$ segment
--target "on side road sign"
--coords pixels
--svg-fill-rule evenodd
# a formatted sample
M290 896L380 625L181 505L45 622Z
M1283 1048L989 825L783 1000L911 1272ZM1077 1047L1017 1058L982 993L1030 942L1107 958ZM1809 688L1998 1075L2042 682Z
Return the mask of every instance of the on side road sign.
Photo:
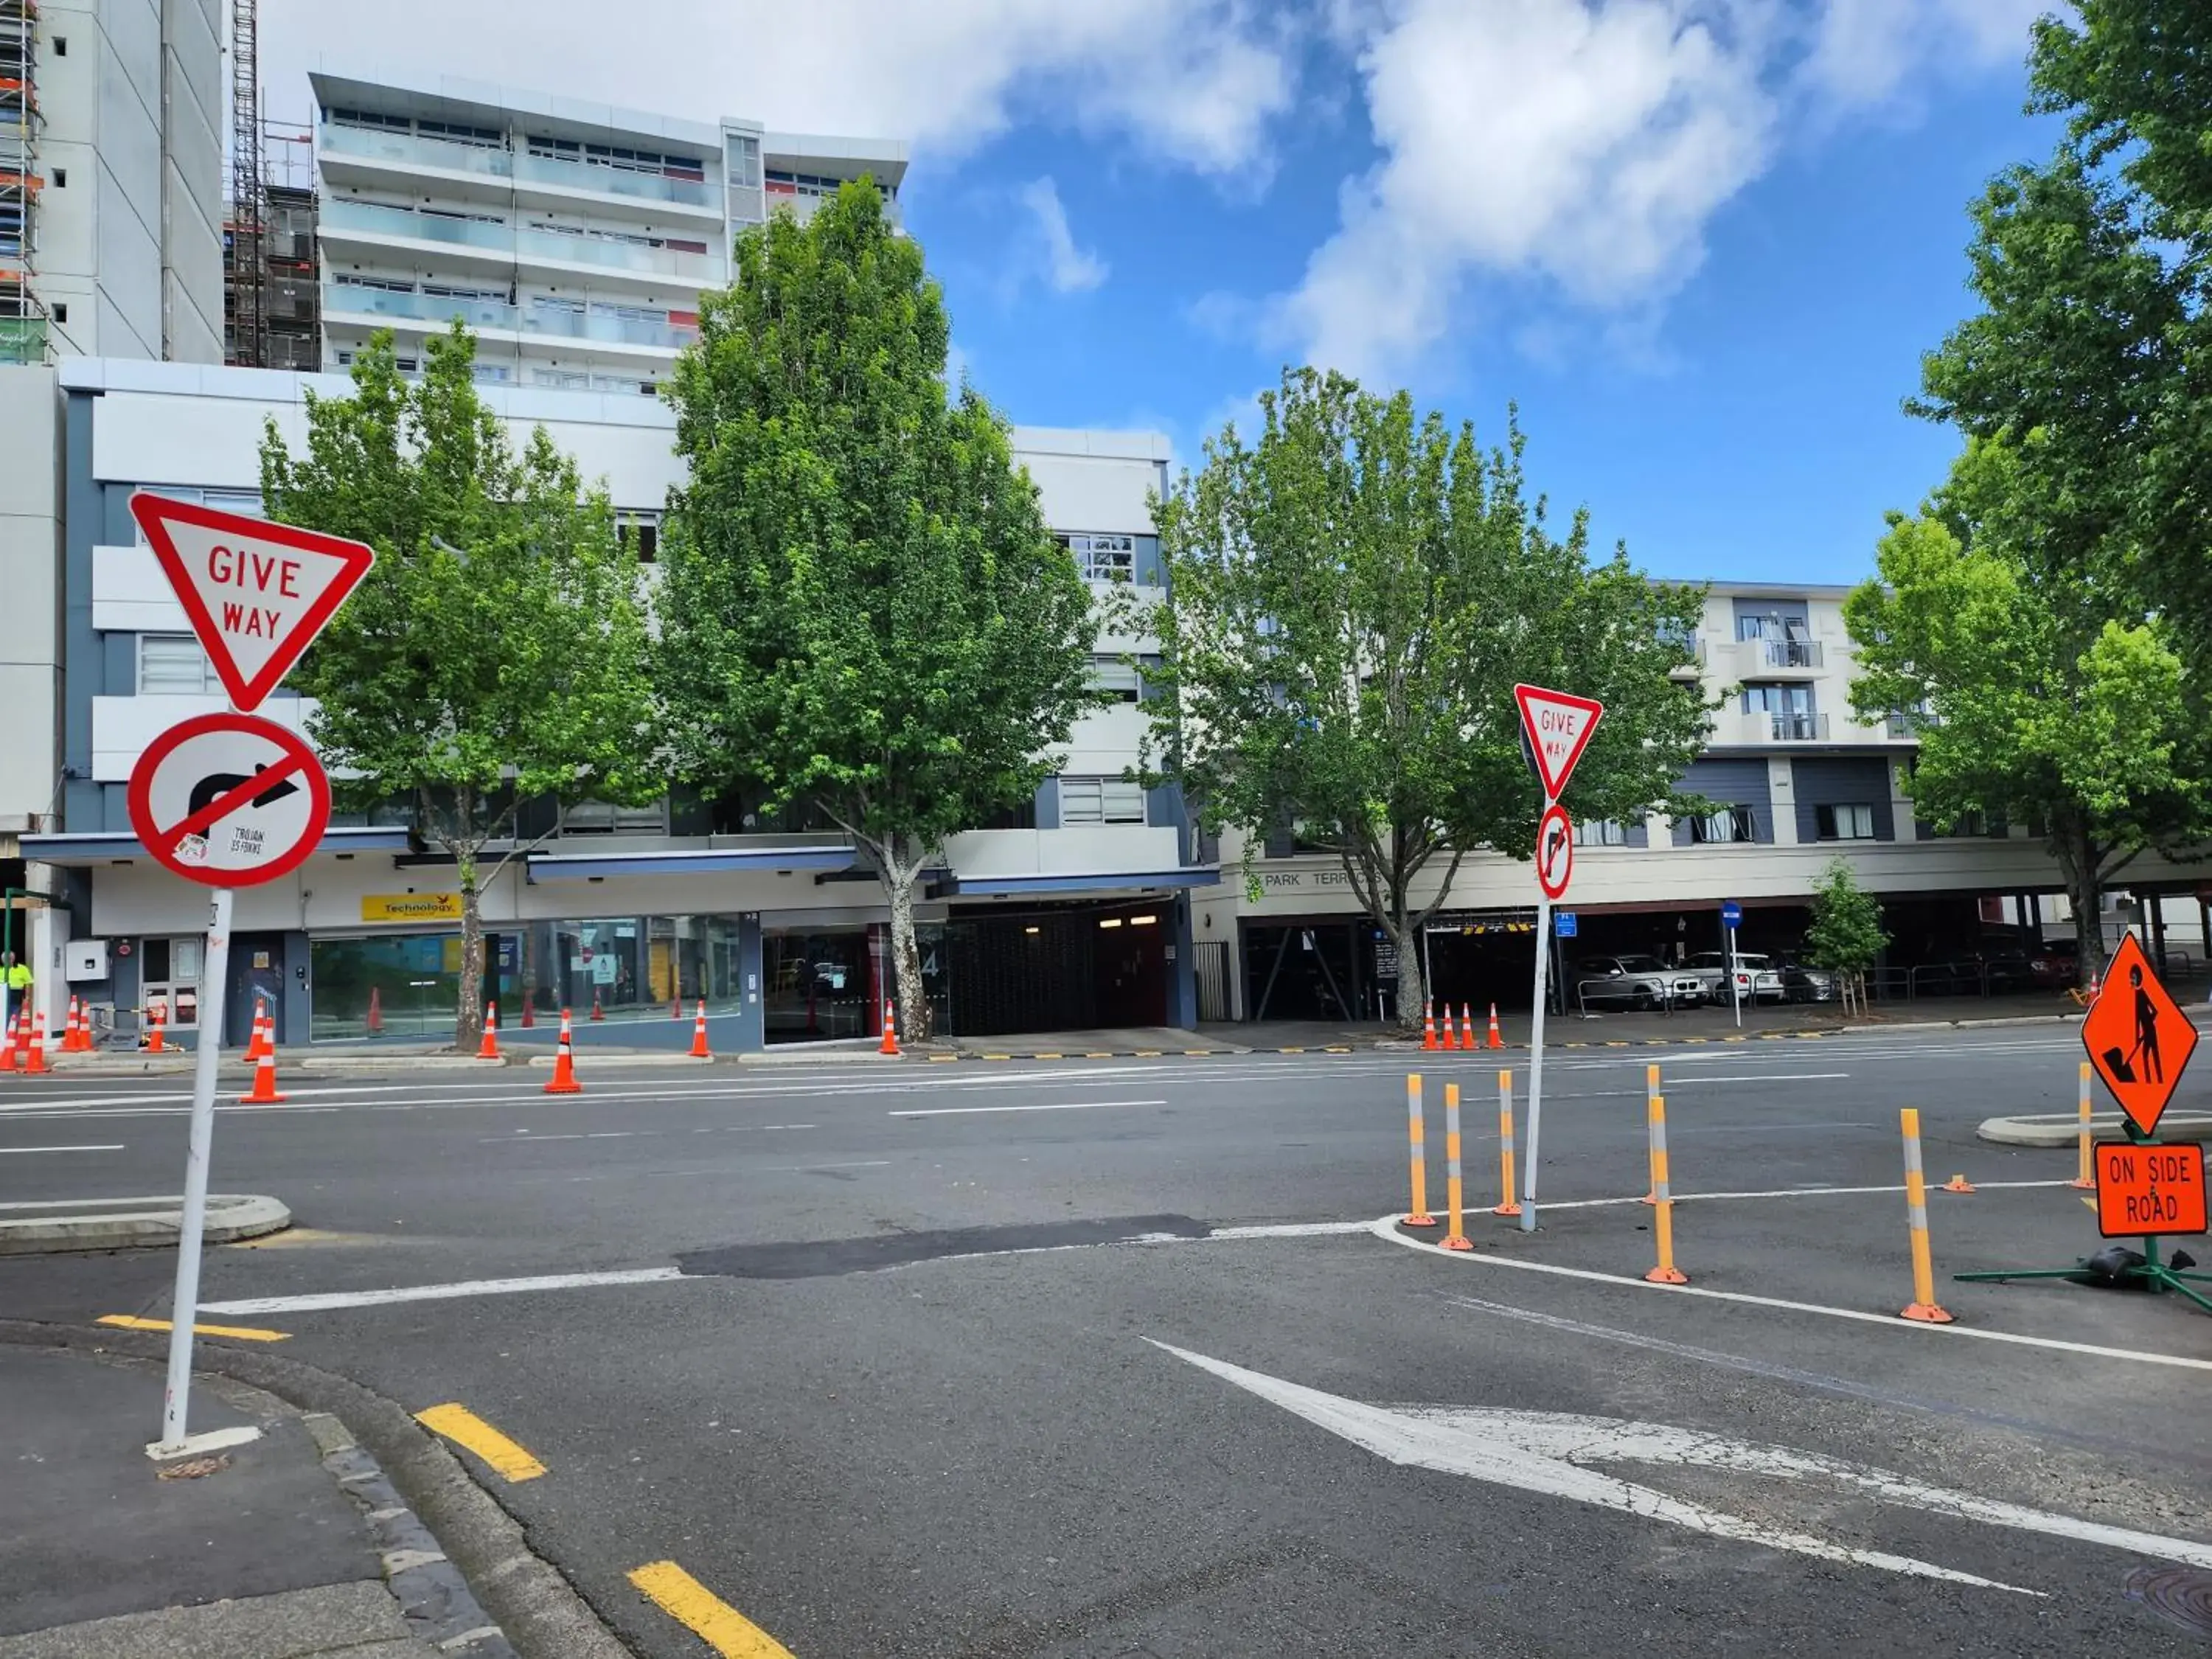
M2106 971L2101 992L2084 1017L2081 1031L2088 1058L2130 1121L2146 1137L2154 1133L2198 1041L2197 1031L2160 981L2135 933L2125 934Z
M1522 684L1515 686L1515 697L1547 803L1561 795L1604 710L1601 703L1585 697Z
M2208 1231L2204 1147L2197 1144L2142 1144L2115 1142L2098 1144L2094 1149L2096 1200L2100 1235L2110 1238L2203 1234Z
M248 712L266 699L373 566L374 552L364 544L141 492L129 504L234 708Z
M224 713L188 720L162 732L143 753L131 776L127 799L131 823L149 855L174 873L203 885L234 888L266 883L296 869L319 846L331 812L328 778L311 749L299 735L257 716Z

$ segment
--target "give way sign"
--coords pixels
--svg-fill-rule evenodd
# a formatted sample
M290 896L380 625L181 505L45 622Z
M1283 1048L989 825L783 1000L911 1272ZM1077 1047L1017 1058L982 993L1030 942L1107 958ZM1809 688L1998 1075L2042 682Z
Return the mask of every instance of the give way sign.
M250 712L271 693L374 563L374 550L361 543L141 492L129 504L234 708Z
M1515 697L1547 802L1559 798L1604 712L1602 703L1591 699L1519 683L1515 686Z

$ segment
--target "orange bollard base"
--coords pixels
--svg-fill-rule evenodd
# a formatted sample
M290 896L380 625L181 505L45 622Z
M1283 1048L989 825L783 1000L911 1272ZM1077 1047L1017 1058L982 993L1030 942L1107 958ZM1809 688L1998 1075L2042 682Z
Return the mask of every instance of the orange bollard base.
M2077 1177L2066 1184L2071 1188L2080 1190L2094 1190L2096 1184L2094 1179L2084 1179Z
M1647 1282L1665 1285L1686 1285L1689 1281L1687 1275L1678 1269L1656 1267L1643 1276Z
M1493 1215L1504 1217L1517 1217L1522 1213L1522 1207L1517 1202L1508 1202L1492 1207L1488 1212Z
M1948 1324L1954 1322L1954 1316L1935 1304L1921 1304L1916 1303L1901 1310L1899 1316L1908 1321L1934 1324Z
M1458 1252L1471 1252L1474 1248L1471 1241L1464 1236L1451 1236L1440 1242L1443 1249Z
M1419 1228L1432 1228L1440 1224L1436 1216L1424 1212L1418 1212L1401 1217L1401 1225Z
M1956 1173L1948 1182L1942 1184L1938 1190L1957 1194L1972 1194L1977 1190L1962 1173Z

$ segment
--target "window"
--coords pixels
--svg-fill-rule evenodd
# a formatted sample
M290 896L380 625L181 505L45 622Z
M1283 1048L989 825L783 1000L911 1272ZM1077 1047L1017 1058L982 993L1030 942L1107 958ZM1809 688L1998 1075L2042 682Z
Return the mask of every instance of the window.
M1079 574L1088 580L1107 581L1127 581L1134 579L1135 538L1131 535L1079 534L1056 534L1054 539L1070 550L1076 562Z
M1874 839L1875 835L1874 808L1870 805L1855 804L1816 805L1815 811L1818 837L1822 840L1852 840Z
M491 288L434 281L425 279L421 285L421 292L428 296L471 301L507 302L508 291L504 288Z
M161 695L173 694L198 695L218 692L222 689L205 653L196 638L191 635L143 635L139 641L138 691L142 694Z
M1756 839L1755 818L1752 808L1739 805L1726 807L1710 815L1689 820L1692 844L1749 843Z
M1143 786L1134 781L1100 777L1064 777L1060 781L1060 820L1063 825L1127 823L1142 823L1146 819Z
M67 325L69 313L68 305L64 302L55 302L51 308L53 320L59 325Z
M1114 692L1120 702L1138 703L1141 696L1141 677L1137 667L1115 657L1093 657L1090 682L1095 689Z
M54 54L58 57L64 57L68 55L68 40L64 37L56 37L53 41Z
M604 835L664 835L667 833L668 804L665 797L641 807L629 807L588 800L572 804L562 808L559 830L562 835L591 834Z
M732 134L728 136L726 164L729 183L736 187L757 189L761 183L760 140L755 136Z
M425 118L416 120L416 131L422 136L483 148L505 149L505 136L501 131Z
M1579 820L1574 823L1574 842L1577 846L1623 846L1626 841L1626 830L1625 824L1611 820Z
M1809 638L1808 622L1803 613L1786 613L1778 611L1764 614L1740 614L1738 617L1739 639L1745 641L1801 641Z
M67 187L68 175L66 167L58 167L52 169L52 180L53 186L58 189Z
M416 291L416 284L412 279L379 277L343 272L334 274L332 280L336 285L374 289L388 292L412 294Z
M412 125L408 117L344 108L332 108L328 112L329 118L336 125L407 132Z
M658 517L651 514L635 513L623 514L618 520L617 530L620 544L626 550L633 550L638 563L649 564L657 562Z
M1741 692L1741 708L1745 713L1806 714L1812 712L1812 688L1807 684L1746 684Z

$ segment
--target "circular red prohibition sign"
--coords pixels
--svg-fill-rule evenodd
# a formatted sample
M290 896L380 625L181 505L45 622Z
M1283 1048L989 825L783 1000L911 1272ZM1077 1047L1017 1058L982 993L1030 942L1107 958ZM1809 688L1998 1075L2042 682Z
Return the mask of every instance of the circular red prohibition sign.
M131 823L148 854L173 873L204 886L237 888L265 883L295 871L319 847L332 810L328 777L312 750L298 733L258 716L227 712L194 717L161 732L141 755L131 775L126 799Z
M1555 802L1548 806L1540 821L1536 842L1535 862L1540 885L1547 898L1556 901L1564 896L1571 881L1573 861L1573 840L1571 823L1565 810Z

